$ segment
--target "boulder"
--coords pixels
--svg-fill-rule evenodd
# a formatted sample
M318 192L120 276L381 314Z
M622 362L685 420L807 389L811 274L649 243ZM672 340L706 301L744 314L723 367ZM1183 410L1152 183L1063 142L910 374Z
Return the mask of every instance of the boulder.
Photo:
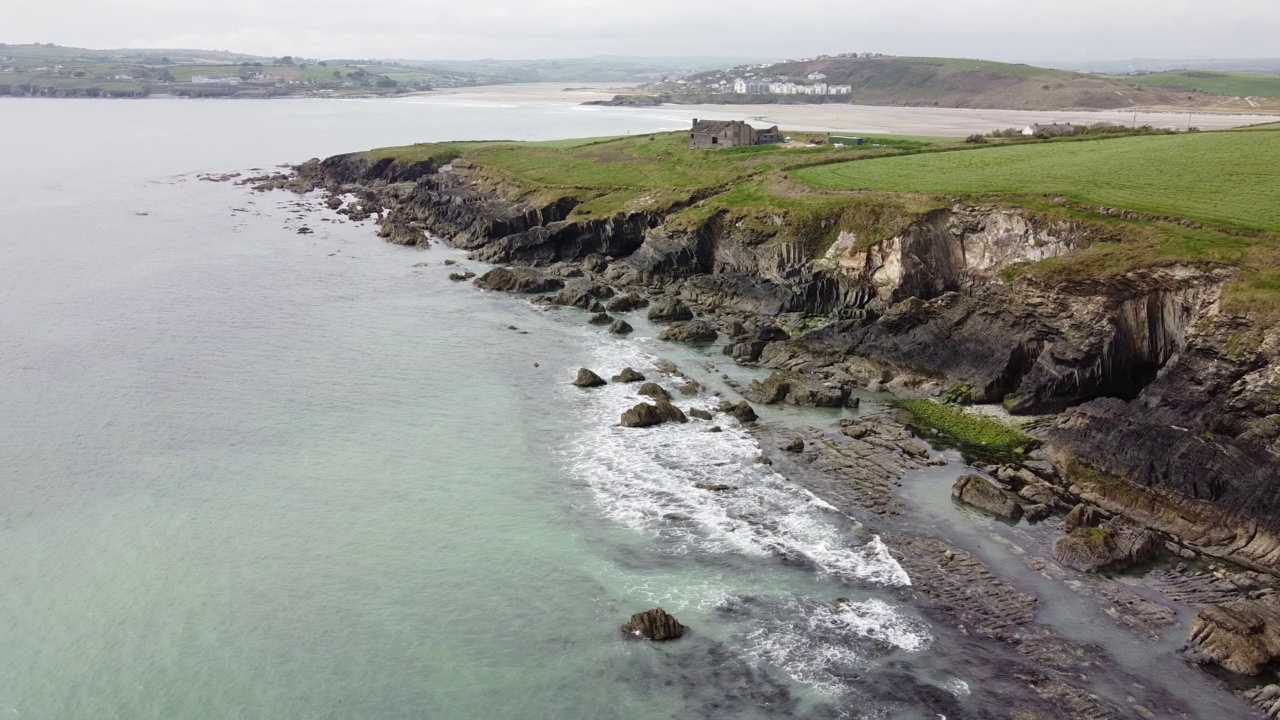
M640 296L633 293L618 296L608 303L607 309L611 312L627 312L646 307L649 305L648 300Z
M634 329L630 324L625 321L617 318L609 327L609 332L613 334L622 335L631 333Z
M978 508L998 517L1016 521L1022 517L1022 507L1006 495L1004 491L982 476L970 474L961 476L952 487L952 498Z
M607 384L605 380L589 369L581 368L572 384L581 388L594 388L603 386Z
M838 385L829 385L816 378L780 371L772 374L765 381L752 381L744 394L751 401L766 404L774 404L782 402L800 406L813 407L844 407L850 396L851 388Z
M781 449L787 452L794 453L798 453L804 451L805 445L803 438L797 437L790 442L783 446Z
M1258 600L1241 600L1200 607L1191 624L1191 630L1186 653L1194 660L1201 663L1213 663L1237 674L1255 676L1261 673L1266 665L1280 657L1280 607L1272 597Z
M581 278L584 274L582 270L566 263L557 263L549 268L549 273L555 276L568 279L571 278Z
M1028 521L1033 523L1042 521L1052 515L1052 507L1045 504L1034 504L1024 508L1023 515Z
M642 382L646 379L644 375L634 370L633 368L628 367L623 369L620 373L612 378L612 381L616 383L624 383Z
M1033 503L1046 505L1052 507L1058 504L1057 495L1052 488L1045 484L1038 482L1025 484L1018 492L1019 496Z
M656 608L632 615L629 621L621 627L622 632L635 635L653 641L664 641L680 638L687 629L673 617L661 608Z
M711 433L719 433L723 432L721 427L717 426L712 426L705 431Z
M670 400L672 397L668 391L656 383L651 382L647 382L638 390L638 394L652 398L656 400Z
M666 341L689 342L712 342L719 336L716 330L710 323L703 321L685 321L673 323L660 334L660 339Z
M601 273L608 269L609 260L599 253L591 253L584 258L581 263L583 269L593 273Z
M611 325L614 321L614 319L606 313L597 313L590 318L588 322L593 325Z
M624 427L637 428L650 427L669 422L676 422L685 423L689 421L682 411L667 400L658 400L656 404L640 403L623 413L620 424Z
M455 272L448 275L449 280L456 282L462 282L475 277L475 273L470 271L465 271L460 273Z
M528 268L494 268L475 281L475 285L483 289L516 293L525 293L529 294L550 292L564 287L564 282L557 278L545 277L535 270Z
M1096 527L1107 519L1102 510L1094 506L1077 504L1067 515L1062 526L1067 533L1080 528L1089 528Z
M556 295L555 302L560 305L576 307L596 311L603 312L603 307L598 303L599 299L612 297L613 293L611 288L586 280L573 280L564 286ZM597 306L600 310L594 310Z
M693 320L693 313L684 303L677 299L671 298L665 298L651 305L648 314L648 319L653 322L672 322Z
M1104 570L1118 571L1149 561L1155 557L1161 544L1154 534L1147 530L1124 522L1119 519L1114 519L1092 527L1079 527L1055 543L1053 553L1056 560L1064 566L1083 572L1094 573Z
M709 411L698 408L693 408L688 411L688 415L692 417L707 421L711 421L713 418L713 414Z
M789 339L787 332L781 328L773 325L762 326L750 331L742 327L740 323L736 323L729 330L730 339L724 348L723 352L740 362L754 362L759 360L766 347L772 343Z
M749 423L757 421L758 417L751 405L744 400L732 408L728 411L741 423Z

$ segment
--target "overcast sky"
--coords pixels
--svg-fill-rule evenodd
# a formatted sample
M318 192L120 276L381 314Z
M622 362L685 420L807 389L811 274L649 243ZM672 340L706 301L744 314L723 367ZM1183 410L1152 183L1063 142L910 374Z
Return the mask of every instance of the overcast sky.
M853 51L979 58L1012 61L1114 59L1137 57L1272 57L1280 55L1280 0L1066 0L1058 3L1027 0L287 0L42 0L23 4L22 12L9 13L0 31L0 42L44 42L87 47L187 47L279 56L436 59L581 57L602 54L653 55L720 55L796 57Z

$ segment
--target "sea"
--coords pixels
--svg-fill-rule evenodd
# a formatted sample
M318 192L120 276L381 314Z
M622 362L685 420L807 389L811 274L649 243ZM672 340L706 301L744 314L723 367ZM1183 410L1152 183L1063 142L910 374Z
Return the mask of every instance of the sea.
M313 157L422 141L611 136L685 128L690 117L668 109L587 108L552 102L483 102L445 95L376 100L126 101L14 99L0 102L0 639L0 719L387 719L653 720L673 718L934 718L938 715L875 685L903 673L962 702L978 689L963 660L948 658L940 631L908 603L912 580L873 532L760 462L761 445L733 420L635 430L618 428L618 415L638 400L631 385L584 391L569 384L579 366L609 376L629 366L674 389L655 364L669 359L708 388L685 405L714 408L726 373L745 382L759 372L735 367L714 348L672 347L636 312L634 334L620 339L586 323L577 310L551 311L446 278L459 268L486 269L443 244L416 251L379 241L373 227L321 211L318 198L260 192L204 175L265 172ZM683 640L647 643L619 630L632 613L661 606L690 628ZM697 484L731 485L731 492L708 492Z

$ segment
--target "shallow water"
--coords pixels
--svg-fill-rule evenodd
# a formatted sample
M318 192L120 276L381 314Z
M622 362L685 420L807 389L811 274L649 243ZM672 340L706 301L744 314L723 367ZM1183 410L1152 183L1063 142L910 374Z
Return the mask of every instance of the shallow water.
M908 579L874 535L760 464L758 446L729 419L718 436L702 432L705 422L626 433L612 424L633 400L620 385L589 394L566 385L578 365L611 375L627 363L652 374L653 340L609 338L572 317L447 281L443 260L463 256L440 247L420 253L382 244L369 227L326 221L292 197L200 181L195 173L240 170L374 146L426 140L607 135L659 130L662 117L538 104L472 107L444 102L118 102L0 101L0 371L0 471L7 501L0 506L1 714L35 718L421 718L918 717L920 710L876 701L875 668L934 653L931 628L901 600ZM617 631L629 614L660 603L692 628L690 638L666 647L639 643ZM959 670L928 679L961 696L964 682ZM740 488L720 495L691 488L704 480Z

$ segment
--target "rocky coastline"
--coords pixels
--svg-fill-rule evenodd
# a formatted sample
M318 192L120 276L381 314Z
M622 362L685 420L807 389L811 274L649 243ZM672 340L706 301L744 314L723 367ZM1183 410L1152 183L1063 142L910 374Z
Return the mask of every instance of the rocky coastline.
M1006 518L1032 520L1030 571L1059 581L1163 564L1147 575L1155 600L1099 576L1088 599L1138 638L1184 633L1186 661L1256 678L1280 655L1280 330L1220 310L1222 288L1238 270L1214 265L1164 265L1098 278L1051 283L1016 270L1083 247L1095 227L1045 219L1018 208L958 204L899 222L874 243L850 230L823 228L834 239L825 246L769 233L722 210L694 226L667 227L666 217L703 199L695 196L667 209L571 220L576 201L552 198L529 203L479 168L348 155L302 163L295 171L246 179L255 188L327 192L329 208L355 219L373 219L387 242L423 248L442 240L499 267L474 280L480 288L529 295L534 302L582 309L615 333L631 331L623 313L640 313L665 327L663 339L675 342L723 342L727 361L770 368L773 376L738 389L745 401L720 410L751 427L779 471L879 533L915 582L912 591L931 614L957 629L952 640L1009 665L1008 674L990 680L1025 717L1193 717L1151 678L1132 677L1102 649L1084 646L1036 620L1037 597L1009 581L971 550L913 529L914 510L902 495L903 476L943 462L928 445L946 443L888 413L796 430L757 424L751 404L849 408L865 390L906 398L945 397L957 404L998 404L1014 416L1036 416L1024 429L1039 447L1016 459L968 458L973 471L955 484L955 500ZM635 407L633 425L688 420L668 396ZM1280 718L1280 686L1258 682L1238 694L1267 716ZM1143 686L1128 707L1094 693L1087 678L1102 673L1115 683ZM697 384L672 367L670 377L696 395ZM593 372L579 377L582 388L606 381ZM1178 621L1179 608L1195 615Z

